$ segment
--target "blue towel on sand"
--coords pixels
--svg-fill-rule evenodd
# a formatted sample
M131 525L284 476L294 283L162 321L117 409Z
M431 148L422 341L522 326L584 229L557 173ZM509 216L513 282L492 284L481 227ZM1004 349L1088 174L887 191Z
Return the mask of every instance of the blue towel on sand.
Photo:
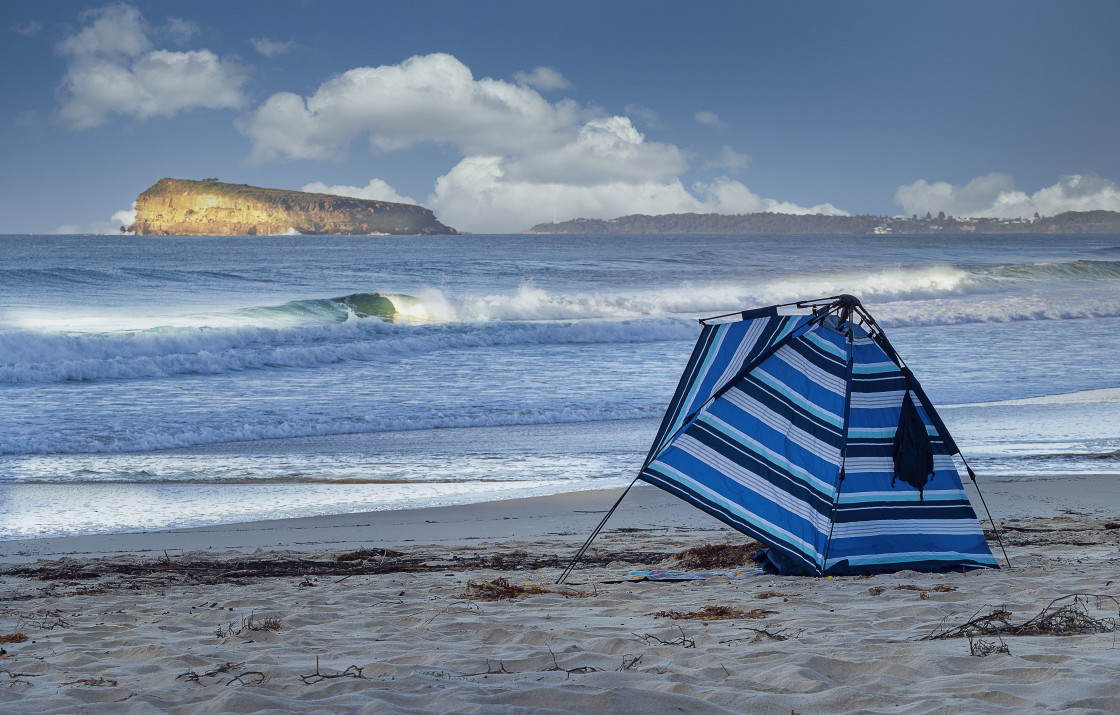
M741 568L725 571L667 571L663 570L633 571L627 574L625 579L629 581L676 581L701 580L715 577L736 578L742 578L760 575L764 572L762 568Z

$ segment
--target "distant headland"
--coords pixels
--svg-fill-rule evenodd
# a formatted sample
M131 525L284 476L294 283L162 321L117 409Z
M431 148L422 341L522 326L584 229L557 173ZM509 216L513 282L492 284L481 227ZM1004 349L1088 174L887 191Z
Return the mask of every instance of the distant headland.
M354 235L386 234L401 235L456 235L457 231L439 222L430 210L416 205L225 183L216 179L192 180L164 178L137 197L135 223L121 231L131 231L139 235L274 235L279 234Z
M861 235L884 234L931 234L938 235L963 233L994 234L1012 233L1101 234L1120 233L1120 212L1096 210L1080 212L1064 212L1051 217L1034 216L1027 219L966 218L927 214L924 218L915 215L909 218L866 215L840 216L758 213L735 215L689 213L658 215L631 215L608 220L580 218L562 222L537 224L523 233L538 234L748 234L763 235L786 234L842 234Z

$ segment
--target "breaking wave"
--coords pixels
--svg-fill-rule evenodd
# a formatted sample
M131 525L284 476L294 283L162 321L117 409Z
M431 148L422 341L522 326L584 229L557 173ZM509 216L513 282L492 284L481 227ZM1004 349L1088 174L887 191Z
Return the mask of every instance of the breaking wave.
M428 288L414 293L361 293L214 312L132 319L50 316L41 319L5 321L13 328L0 329L0 384L114 380L228 373L249 370L309 368L346 362L389 362L441 350L514 345L629 343L694 340L698 330L695 318L758 306L842 293L858 295L885 327L1090 318L1120 316L1120 261L1078 261L964 268L945 265L817 274L777 275L748 283L687 284L639 290L598 290L554 292L526 283L511 291L468 296ZM81 281L87 272L61 271L57 276Z

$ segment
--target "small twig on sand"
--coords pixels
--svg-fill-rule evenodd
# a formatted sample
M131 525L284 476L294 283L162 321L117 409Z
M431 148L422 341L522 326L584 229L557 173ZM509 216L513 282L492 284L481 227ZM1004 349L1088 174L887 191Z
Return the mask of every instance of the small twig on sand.
M581 666L576 668L568 669L564 668L559 665L554 652L549 648L549 652L552 657L554 664L552 667L542 669L542 672L565 672L569 678L574 674L585 674L595 672L599 672L601 669L591 666Z
M31 677L37 677L42 674L38 674L14 672L7 669L0 669L0 672L8 675L10 679L9 687L13 687L18 684L26 685L30 685L30 681L22 680L22 678Z
M487 670L482 672L465 674L458 677L472 677L481 675L512 674L506 669L502 660L498 660L498 668L495 670L488 658L486 661Z
M353 664L343 671L338 673L321 673L319 666L319 657L316 655L316 669L314 673L306 675L300 675L301 680L306 684L312 684L329 679L348 678L367 679L362 672L364 669Z
M721 644L725 644L747 640L753 643L762 641L764 639L779 641L783 641L798 637L805 631L802 628L791 635L785 635L787 629L783 629L778 631L770 631L766 629L760 629L748 627L744 627L739 630L753 631L755 635L747 637L741 637L718 641Z
M229 681L225 683L227 687L236 681L242 685L248 685L253 686L262 684L267 680L267 676L262 671L248 671L233 676ZM256 677L255 681L247 682L242 678L248 678L250 677Z
M677 627L681 634L679 638L667 641L648 633L639 637L636 633L632 634L649 645L651 640L661 645L673 645L682 646L685 648L695 648L695 640L686 636L682 628L678 625Z
M61 685L85 685L93 687L115 687L119 684L117 680L109 679L102 677L98 677L97 679L89 678L83 678L61 683Z
M622 665L618 669L618 671L626 671L630 670L640 663L644 655L635 656L628 654L623 657Z

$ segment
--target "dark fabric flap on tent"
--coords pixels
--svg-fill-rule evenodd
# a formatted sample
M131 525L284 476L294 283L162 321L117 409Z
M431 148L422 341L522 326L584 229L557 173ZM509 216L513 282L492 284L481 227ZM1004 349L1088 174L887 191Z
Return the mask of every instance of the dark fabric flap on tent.
M920 495L931 477L934 470L933 449L927 432L926 426L912 400L909 390L907 390L902 405L899 423L894 439L893 450L894 474L893 487L895 480L901 480L919 490Z

